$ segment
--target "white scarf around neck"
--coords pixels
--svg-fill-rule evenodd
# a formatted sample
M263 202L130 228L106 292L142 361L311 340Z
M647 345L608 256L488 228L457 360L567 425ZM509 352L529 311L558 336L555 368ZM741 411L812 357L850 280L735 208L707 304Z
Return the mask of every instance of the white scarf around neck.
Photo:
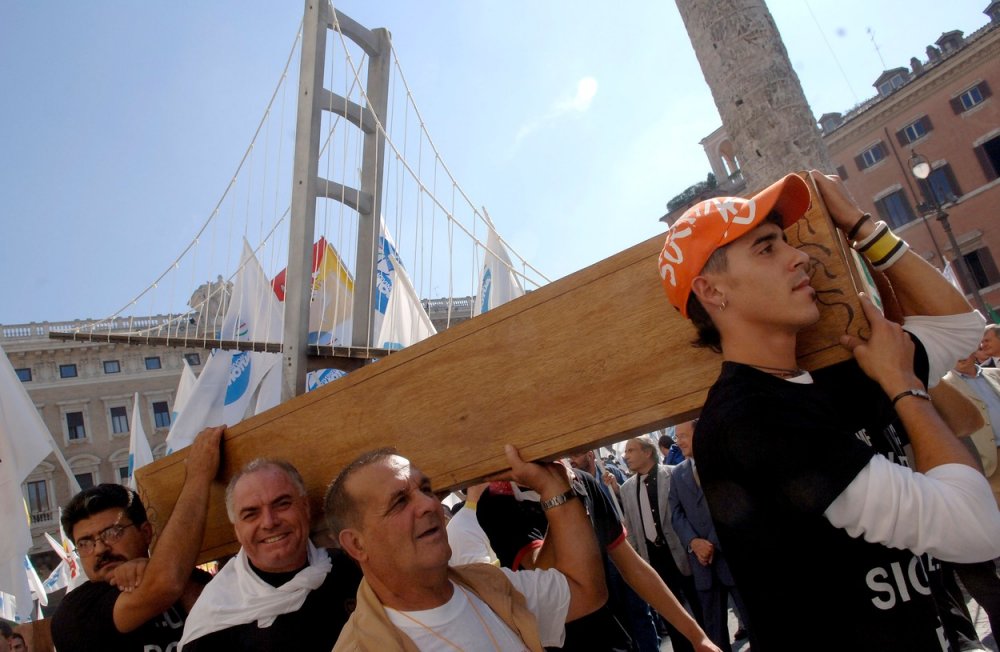
M249 561L243 548L206 586L187 618L178 650L186 643L214 632L255 621L260 628L270 627L278 616L298 610L305 601L309 593L322 585L333 566L326 549L318 549L309 540L308 545L308 564L289 581L278 587L273 587L258 576L250 566Z

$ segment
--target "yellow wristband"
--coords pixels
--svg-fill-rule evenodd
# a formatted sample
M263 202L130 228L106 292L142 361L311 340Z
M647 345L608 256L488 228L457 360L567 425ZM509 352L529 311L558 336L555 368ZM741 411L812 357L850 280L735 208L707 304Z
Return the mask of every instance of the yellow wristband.
M465 503L465 508L469 509L473 511L476 511L478 503L477 501L471 501L467 500Z
M871 243L863 253L870 262L875 263L882 260L887 257L898 244L900 240L897 236L887 229L878 239Z

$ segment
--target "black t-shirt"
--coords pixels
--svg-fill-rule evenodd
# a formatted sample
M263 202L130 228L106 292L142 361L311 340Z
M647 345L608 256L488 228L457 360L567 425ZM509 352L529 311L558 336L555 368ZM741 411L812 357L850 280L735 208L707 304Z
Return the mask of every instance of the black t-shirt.
M694 451L703 488L734 578L747 606L753 648L759 652L788 649L789 645L805 645L814 650L895 650L911 652L948 649L922 561L911 553L852 538L826 520L822 513L866 465L877 450L901 455L905 437L892 406L880 388L851 360L814 374L814 384L795 384L745 365L724 362L720 377L710 391L694 436ZM917 373L926 379L926 356L918 344Z
M114 625L113 610L121 591L107 583L88 581L67 594L60 603L52 618L51 631L54 645L61 652L89 652L95 650L106 652L173 652L182 634L186 614L179 603L131 632L121 634Z
M255 621L211 633L184 644L185 652L225 650L284 650L329 652L333 647L344 625L355 608L357 591L362 575L360 568L348 555L338 549L328 549L333 567L324 581L317 589L310 592L300 609L278 616L270 627L260 628ZM268 583L282 582L279 574L257 572ZM283 579L291 579L296 573L290 573Z

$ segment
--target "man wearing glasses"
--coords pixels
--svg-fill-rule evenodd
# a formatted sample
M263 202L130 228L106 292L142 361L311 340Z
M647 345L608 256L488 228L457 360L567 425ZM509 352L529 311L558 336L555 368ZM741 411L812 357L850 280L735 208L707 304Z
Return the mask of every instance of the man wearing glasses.
M64 510L62 524L76 548L89 581L67 594L54 614L51 628L53 641L59 652L82 650L131 650L149 652L173 650L182 633L185 615L196 599L205 581L197 582L192 573L203 535L210 485L218 470L220 442L225 426L203 430L192 445L186 460L186 478L173 511L151 556L148 549L154 532L139 497L127 488L114 484L104 484L84 490L75 496ZM141 583L132 579L138 569L141 573Z

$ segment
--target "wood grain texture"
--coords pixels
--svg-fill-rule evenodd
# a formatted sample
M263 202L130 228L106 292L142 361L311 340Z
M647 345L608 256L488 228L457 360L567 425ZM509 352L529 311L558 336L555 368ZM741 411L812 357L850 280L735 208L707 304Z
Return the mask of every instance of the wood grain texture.
M446 331L230 428L225 436L222 468L213 489L201 560L215 559L238 549L224 511L224 484L242 465L259 456L282 457L296 464L305 479L316 515L327 485L342 467L362 451L392 445L430 476L436 489L456 488L507 470L502 445L513 442L527 459L553 458L569 451L619 440L693 417L718 374L721 357L690 345L695 331L664 298L656 271L663 236L656 236L623 252ZM815 210L788 234L814 257L813 276L823 302L821 322L801 337L800 360L806 368L821 368L847 357L836 341L846 329L857 333L861 327L854 283L839 240L824 212ZM137 471L138 487L157 532L166 523L183 481L185 449Z

